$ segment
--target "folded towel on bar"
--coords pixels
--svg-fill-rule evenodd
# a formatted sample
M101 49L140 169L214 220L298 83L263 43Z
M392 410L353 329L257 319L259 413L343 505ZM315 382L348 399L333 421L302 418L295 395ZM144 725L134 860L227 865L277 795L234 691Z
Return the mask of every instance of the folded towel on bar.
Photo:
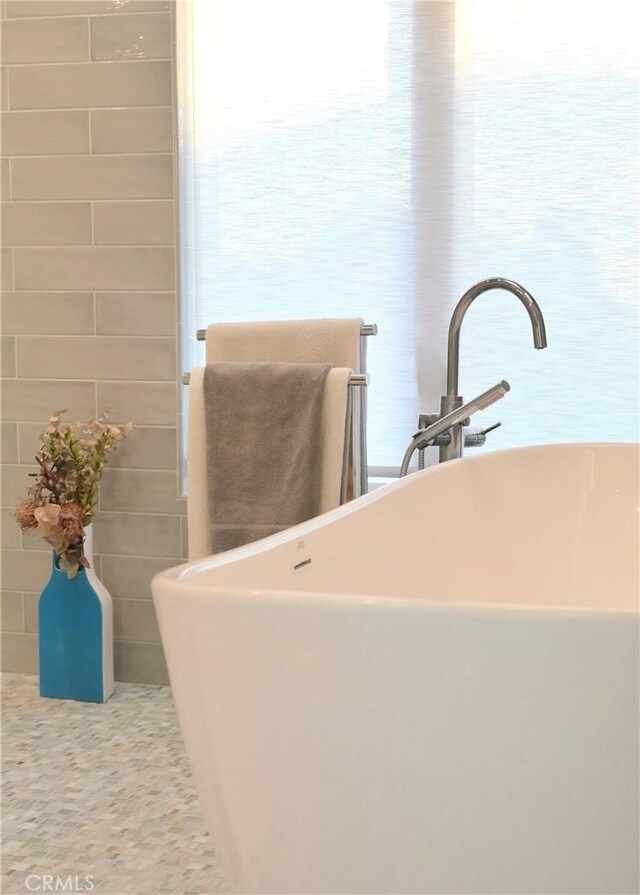
M206 363L225 361L309 363L329 363L336 367L350 368L355 372L360 372L360 341L363 318L328 318L324 319L269 321L254 321L210 324L206 332Z
M330 370L330 364L312 364L215 362L205 367L203 381L207 466L207 487L212 554L251 542L313 517L319 512L321 451L321 422L325 383Z
M347 484L347 465L346 458L349 446L347 438L351 390L349 386L350 369L332 368L329 372L325 383L321 425L320 493L318 515L338 507L343 501L343 492ZM187 449L187 491L188 557L191 562L211 555L209 523L209 507L207 491L207 459L203 384L205 367L192 368L189 384L188 440Z

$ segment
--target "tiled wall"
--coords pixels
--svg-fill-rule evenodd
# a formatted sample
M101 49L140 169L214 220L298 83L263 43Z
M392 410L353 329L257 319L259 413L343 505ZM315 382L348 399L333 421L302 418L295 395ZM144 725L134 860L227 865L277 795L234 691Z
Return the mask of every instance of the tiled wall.
M96 569L115 599L116 680L164 683L167 677L148 583L155 572L180 562L185 550L185 502L179 496L177 469L176 245L173 110L174 9L168 0L9 0L2 4L2 414L2 666L7 670L37 672L37 595L49 575L50 552L40 538L21 536L13 520L13 508L26 490L39 434L52 410L67 407L71 418L86 419L109 407L113 421L133 420L136 428L104 473L95 532Z

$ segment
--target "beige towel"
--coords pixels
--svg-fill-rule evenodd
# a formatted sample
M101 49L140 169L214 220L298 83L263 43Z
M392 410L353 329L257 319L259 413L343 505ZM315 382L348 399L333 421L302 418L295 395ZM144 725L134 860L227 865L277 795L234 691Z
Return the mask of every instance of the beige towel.
M314 517L319 507L321 448L320 427L324 388L330 365L308 364L218 362L206 365L203 384L204 393L209 515L212 553L217 553L254 541Z
M223 323L209 325L206 334L206 363L224 361L310 363L328 363L335 367L347 368L360 373L360 345L362 318L336 319L325 319Z
M191 371L189 387L189 421L188 436L187 481L188 555L190 562L211 555L209 531L209 511L207 495L207 471L203 383L205 367L198 367ZM321 420L321 451L320 494L318 515L340 506L344 455L348 445L346 439L346 424L348 419L349 393L348 383L352 370L335 368L330 370L325 383Z
M211 555L207 491L207 469L204 400L203 380L205 367L198 367L191 370L189 382L188 440L187 447L187 507L188 557L191 562Z

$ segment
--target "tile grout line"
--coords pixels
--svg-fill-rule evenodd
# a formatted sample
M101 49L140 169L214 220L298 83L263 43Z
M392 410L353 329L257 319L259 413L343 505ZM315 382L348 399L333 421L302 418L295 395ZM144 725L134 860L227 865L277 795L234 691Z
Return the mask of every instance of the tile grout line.
M142 203L147 204L161 202L173 202L173 198L153 198L149 197L145 198L129 197L110 197L91 199L84 197L79 198L40 199L32 198L11 200L14 205L19 205L36 204L40 205L55 204L91 204L92 202L99 203ZM31 158L52 158L55 156L34 156ZM147 153L140 153L140 155L150 155ZM164 291L175 291L173 289Z
M14 334L9 337L13 340L13 373L11 377L6 377L14 380L19 380L18 371L19 367L18 362L18 336Z
M77 334L79 335L60 333L17 333L13 335L20 335L30 338L63 339L91 339L95 337L90 334ZM107 336L112 339L122 339L149 340L176 341L172 335L162 335L158 336L142 334L141 335L115 334ZM67 379L72 381L79 377L26 377L29 378L40 378ZM77 292L81 294L88 292L88 290L79 290L69 289L67 290L57 290L62 293L69 292ZM39 291L46 292L49 290L31 290L27 289L22 291ZM96 291L109 293L111 290L98 290ZM150 380L137 380L140 381L157 381L154 379ZM164 381L175 381L174 376L169 380ZM126 381L124 380L114 380L117 381ZM139 290L130 290L133 292Z
M137 294L139 293L146 296L156 295L169 296L173 295L174 291L170 289L160 290L128 290L124 289L120 290L98 289L96 294L113 294L118 295ZM75 290L51 288L44 289L22 290L20 291L44 295L54 294L65 295L71 292L78 296L87 295L91 295L92 289L79 290ZM16 332L15 335L37 335L37 333L30 332Z
M15 62L7 63L7 67L18 69L22 69L30 67L46 68L54 66L67 66L90 65L97 64L105 66L123 65L130 66L136 65L171 64L171 55L166 56L146 57L137 57L129 59L104 59L48 61Z
M89 155L93 156L92 114L93 109L87 109L88 137L88 143ZM91 237L91 247L95 246L95 201L91 200L90 205ZM97 325L97 302L96 291L93 289L93 322L94 336L98 336ZM87 17L88 40L89 50L89 59L91 59L91 22L89 17ZM97 380L94 380L95 404L95 412L97 417L98 409L98 391Z
M15 157L20 159L43 158L63 159L70 158L75 160L86 158L92 153L72 152L74 153L55 153L47 155L40 153L35 155L23 154ZM151 152L144 151L134 152L121 152L99 153L93 153L94 157L105 158L115 158L123 156L127 156L154 155L152 156L164 155L172 157L172 151L163 150L165 151ZM84 111L96 111L94 110L81 110Z
M142 104L126 105L90 106L86 105L82 106L66 107L30 108L17 109L11 110L16 114L35 114L60 113L76 111L117 112L137 111L146 110L172 110L171 104L164 103L162 104Z
M50 385L54 383L60 384L77 383L81 384L95 382L110 385L166 385L175 385L176 381L173 377L168 380L125 378L113 379L90 377L78 377L60 376L56 377L38 376L19 376L20 381ZM148 428L174 428L175 423L160 423L156 422L141 424ZM15 422L37 422L39 420L21 419L19 420L5 420ZM13 333L8 335L16 337L20 336L29 338L29 334ZM94 338L88 334L86 338ZM42 337L49 338L47 334Z
M92 38L91 34L92 30L91 25L91 16L89 15L84 16L87 26L87 45L88 61L92 61Z
M6 22L21 21L26 21L31 22L38 21L55 21L73 18L91 17L92 18L113 19L135 15L151 16L166 15L170 13L170 9L143 10L129 10L123 8L114 11L83 13L72 13L49 15L13 16L5 16Z
M20 427L16 421L16 445L17 457L18 461L20 460L21 454ZM32 464L23 464L19 462L12 465L18 468L30 468ZM20 546L20 550L24 549L23 548L22 543L22 537L21 539Z

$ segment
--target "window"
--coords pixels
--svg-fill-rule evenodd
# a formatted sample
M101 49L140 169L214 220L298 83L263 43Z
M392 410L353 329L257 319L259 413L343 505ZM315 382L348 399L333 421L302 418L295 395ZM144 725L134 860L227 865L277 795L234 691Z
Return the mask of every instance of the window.
M447 324L456 301L471 284L488 276L505 276L523 283L538 299L547 323L549 349L534 352L528 318L519 302L506 293L485 293L473 304L462 329L460 390L468 399L505 377L513 387L506 399L473 421L504 421L483 450L554 441L635 440L638 436L638 289L637 285L638 15L636 2L469 0L270 0L193 0L179 30L181 52L184 368L200 362L192 332L212 321L358 315L379 326L379 335L369 343L369 459L374 467L397 467L421 411L437 411L444 386Z

